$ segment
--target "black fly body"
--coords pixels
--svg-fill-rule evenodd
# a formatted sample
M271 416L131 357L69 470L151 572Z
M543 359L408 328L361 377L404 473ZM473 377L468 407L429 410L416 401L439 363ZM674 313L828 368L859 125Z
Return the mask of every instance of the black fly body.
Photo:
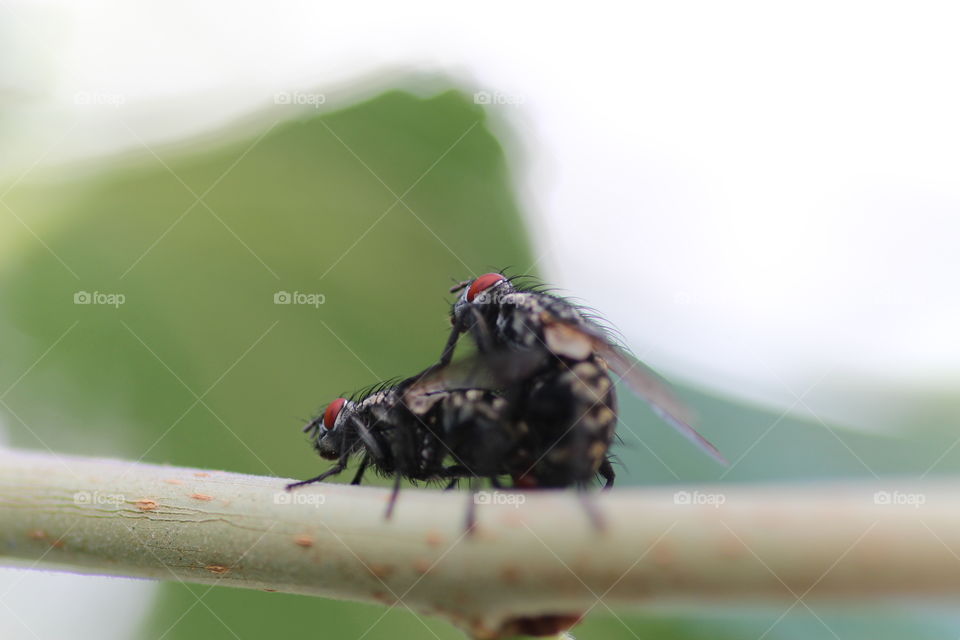
M601 359L591 356L569 366L553 361L507 395L513 421L524 424L525 438L524 451L530 458L519 457L510 472L517 488L564 488L572 486L582 489L587 488L598 474L605 480L604 488L612 487L615 475L607 453L615 435L617 412L615 388Z
M609 489L616 478L608 454L618 422L615 388L609 372L615 372L663 418L715 458L724 461L718 450L691 427L684 407L654 373L620 347L605 328L581 308L538 287L525 287L499 273L488 273L451 290L463 290L451 312L452 331L437 365L396 384L381 384L349 398L338 398L305 427L319 456L335 462L331 468L316 477L289 485L288 489L320 481L343 472L352 458L361 460L351 484L360 484L368 469L395 480L386 515L391 515L402 480L444 483L449 490L465 479L474 491L483 480L500 489L502 477L509 477L515 489L586 488L600 475ZM477 346L477 356L451 363L455 347L465 332ZM597 527L603 524L591 503L583 502ZM472 528L474 504L471 500L467 516L468 531Z
M576 375L578 367L590 372L588 378L605 387L609 379L604 377L607 368L622 378L632 390L645 400L658 415L718 461L726 463L720 452L691 426L687 410L655 373L617 344L609 330L599 324L594 317L569 301L535 286L526 287L500 273L489 273L454 287L451 292L462 291L451 312L452 330L437 367L450 363L460 335L469 334L481 353L497 350L511 350L517 352L539 352L548 356L542 372L533 375L523 389L514 390L522 398L532 388L543 385L540 374L557 380L557 386L550 393L558 397L576 397L576 388L590 385L589 381ZM615 425L616 413L613 395L599 388L593 394L599 413L611 419L610 430ZM569 430L578 428L580 417L571 415L566 420ZM603 455L588 456L595 462L607 457ZM572 376L558 376L557 370L568 371ZM608 466L601 474L612 473ZM614 415L610 415L602 409L609 409Z
M495 488L500 488L499 478L509 474L532 456L524 447L525 424L510 420L507 401L492 388L510 383L510 376L523 376L536 365L534 359L511 356L512 370L501 377L492 374L490 370L503 368L496 357L466 360L440 370L435 367L392 386L380 385L351 399L339 398L330 403L324 412L305 427L316 451L323 458L336 461L332 467L316 477L289 485L288 489L320 481L343 472L352 457L359 457L360 463L351 484L360 484L366 471L371 469L382 476L394 478L394 491L388 504L387 517L391 514L402 479L417 482L445 482L448 489L456 486L461 479L469 480L472 488L485 479ZM472 525L472 511L468 516L468 525Z

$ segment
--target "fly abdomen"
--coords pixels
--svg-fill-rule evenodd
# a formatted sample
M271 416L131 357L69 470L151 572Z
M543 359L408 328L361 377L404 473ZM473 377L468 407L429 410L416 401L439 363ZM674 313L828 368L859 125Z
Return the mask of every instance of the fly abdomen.
M604 368L593 357L589 360L571 365L558 359L549 370L539 375L530 386L529 392L523 399L522 418L529 427L529 433L525 440L532 461L521 476L534 477L537 486L562 487L589 484L604 462L613 439L617 422L615 389Z

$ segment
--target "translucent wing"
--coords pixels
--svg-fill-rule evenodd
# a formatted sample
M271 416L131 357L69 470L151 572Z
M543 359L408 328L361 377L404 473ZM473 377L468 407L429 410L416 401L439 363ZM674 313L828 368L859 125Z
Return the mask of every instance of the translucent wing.
M689 409L677 399L671 390L659 378L655 372L635 358L629 357L607 342L598 345L597 352L608 364L611 370L622 378L635 393L645 400L654 412L683 435L720 463L727 466L728 462L718 449L691 426L692 419Z
M573 323L554 318L544 318L544 337L548 348L551 352L577 359L583 359L593 352L602 358L613 372L619 376L633 391L645 401L658 416L720 463L727 465L727 461L717 448L696 431L691 425L693 421L691 412L673 393L654 371L638 360L628 355L612 344L603 329L588 322Z
M491 353L477 354L457 361L445 366L433 366L399 384L404 390L404 398L406 402L419 401L426 397L457 389L476 389L499 390L526 379L545 364L546 355L535 350L525 351L504 350Z

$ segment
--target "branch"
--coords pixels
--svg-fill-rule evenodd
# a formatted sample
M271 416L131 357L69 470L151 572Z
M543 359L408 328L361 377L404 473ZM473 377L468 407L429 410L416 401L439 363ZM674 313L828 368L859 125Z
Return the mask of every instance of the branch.
M464 535L467 493L403 489L392 520L383 520L388 490L325 483L287 494L284 479L105 460L5 451L0 452L0 564L231 586L388 604L447 618L477 638L500 638L513 634L562 629L593 608L617 608L680 600L694 602L866 598L885 596L958 595L960 585L960 483L876 486L864 484L756 488L730 485L677 492L674 488L616 490L595 498L606 528L597 532L576 496L569 492L486 493L490 504L478 504L475 534Z

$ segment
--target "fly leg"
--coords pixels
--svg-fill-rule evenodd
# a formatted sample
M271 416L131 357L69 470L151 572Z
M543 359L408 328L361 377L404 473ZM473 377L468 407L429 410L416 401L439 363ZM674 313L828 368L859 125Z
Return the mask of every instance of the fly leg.
M602 531L606 530L606 522L591 494L582 486L577 487L577 494L581 504L593 526L597 531Z
M442 470L442 477L451 478L444 489L446 491L458 486L460 479L470 475L469 469L462 465L452 465Z
M383 459L384 455L381 446L379 442L371 430L359 419L353 417L352 423L358 435L371 452L374 457L378 459ZM344 430L344 437L346 437L346 430Z
M452 328L438 362L427 369L419 376L418 381L449 365L452 360L459 338L465 330L455 323ZM473 317L473 325L467 329L477 338L478 350L482 352L492 349L493 342L488 329L481 313L475 309L471 309Z
M364 474L370 462L370 458L368 456L364 456L356 473L353 479L350 484L353 485L360 485Z
M429 377L437 371L449 365L452 360L459 338L462 332L458 326L454 325L442 352L439 361L422 372L418 377L411 385L415 384Z
M322 481L329 477L343 472L346 468L350 453L347 449L346 442L346 430L341 431L339 449L343 452L335 465L323 473L310 479L289 484L285 487L288 492L294 488ZM314 420L309 427L318 420Z
M474 533L476 525L476 507L477 503L476 486L476 479L473 477L470 478L469 495L469 500L467 506L465 521L465 532L468 537L472 536Z
M615 477L615 473L609 458L605 458L599 467L598 472L605 481L603 488L603 490L607 490L613 487Z
M288 491L298 487L320 482L331 476L336 475L345 470L346 466L346 460L340 460L337 464L321 474L312 478L306 480L293 483L287 485L286 490Z
M436 367L442 367L448 365L452 360L457 343L462 332L459 327L455 326L452 329L442 353L439 361Z
M398 496L401 483L401 475L397 473L391 493L389 498L387 507L384 518L387 520L391 519Z
M473 317L473 321L470 327L470 331L474 338L476 343L477 349L480 353L488 353L494 351L495 338L482 313L476 307L471 307L470 312Z

